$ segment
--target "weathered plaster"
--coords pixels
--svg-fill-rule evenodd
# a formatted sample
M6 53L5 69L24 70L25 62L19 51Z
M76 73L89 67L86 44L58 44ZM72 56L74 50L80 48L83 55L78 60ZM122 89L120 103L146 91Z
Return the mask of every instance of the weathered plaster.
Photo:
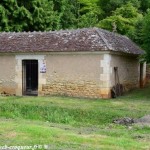
M5 93L9 95L14 95L15 93L16 84L15 81L15 56L11 55L13 56L6 56L0 55L0 94L3 93Z
M110 67L114 70L113 71L111 75L111 87L112 87L117 83L122 84L124 88L124 91L127 91L134 88L139 87L139 80L140 72L139 65L139 61L137 57L116 55L112 55L112 59ZM118 69L118 80L117 78L115 82L115 76L114 67L117 67Z

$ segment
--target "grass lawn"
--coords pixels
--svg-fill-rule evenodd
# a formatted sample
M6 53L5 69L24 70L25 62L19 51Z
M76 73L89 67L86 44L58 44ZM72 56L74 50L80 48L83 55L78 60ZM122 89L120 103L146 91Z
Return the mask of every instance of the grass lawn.
M0 146L32 146L32 149L50 149L79 150L139 150L143 149L148 150L150 149L150 127L133 125L132 127L117 125L112 123L113 119L124 117L138 118L150 113L150 87L133 91L126 95L116 99L104 100L96 99L96 100L65 97L0 97ZM26 147L26 149L31 149L31 147Z

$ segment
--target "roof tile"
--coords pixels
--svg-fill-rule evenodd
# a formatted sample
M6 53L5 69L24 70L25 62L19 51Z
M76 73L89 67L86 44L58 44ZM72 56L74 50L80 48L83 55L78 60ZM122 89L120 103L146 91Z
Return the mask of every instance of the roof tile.
M69 30L54 31L44 32L4 32L0 33L0 53L5 52L3 53L12 52L68 52L79 51L77 52L84 51L105 51L103 50L112 51L117 51L125 53L136 54L143 54L144 52L135 44L128 38L124 36L101 29L97 28L83 28L85 29Z

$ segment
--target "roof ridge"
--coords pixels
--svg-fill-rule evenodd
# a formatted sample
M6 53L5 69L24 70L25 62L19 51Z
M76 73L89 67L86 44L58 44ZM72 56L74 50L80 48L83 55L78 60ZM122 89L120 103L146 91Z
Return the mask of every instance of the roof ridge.
M7 31L9 32L6 31L0 32L0 34L14 34L12 33L17 34L24 34L22 33L27 34L32 34L37 33L35 34L40 33L50 33L65 32L69 32L80 31L78 32L89 30L94 28L79 28L77 29L68 29L62 30L64 29L56 30L52 31L54 30L43 31L39 31L41 30L37 31L36 30L30 31Z
M94 28L100 38L102 38L102 39L106 45L109 50L111 50L112 49L108 42L107 43L107 39L101 34L103 32L100 32L98 28Z

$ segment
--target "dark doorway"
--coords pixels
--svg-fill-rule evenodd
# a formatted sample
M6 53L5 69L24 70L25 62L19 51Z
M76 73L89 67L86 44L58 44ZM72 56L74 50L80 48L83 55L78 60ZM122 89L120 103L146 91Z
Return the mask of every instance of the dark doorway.
M143 77L143 63L140 63L140 88L143 88L144 84Z
M38 95L38 60L24 60L22 61L23 71L22 75L23 79L23 95L27 95L36 96Z

